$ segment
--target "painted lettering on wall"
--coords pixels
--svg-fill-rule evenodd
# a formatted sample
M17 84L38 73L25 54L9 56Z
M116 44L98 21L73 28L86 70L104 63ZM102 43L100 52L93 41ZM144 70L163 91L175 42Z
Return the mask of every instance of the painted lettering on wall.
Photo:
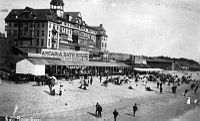
M56 58L68 61L89 61L89 52L81 51L66 50L64 51L58 50L42 49L41 52L42 57Z

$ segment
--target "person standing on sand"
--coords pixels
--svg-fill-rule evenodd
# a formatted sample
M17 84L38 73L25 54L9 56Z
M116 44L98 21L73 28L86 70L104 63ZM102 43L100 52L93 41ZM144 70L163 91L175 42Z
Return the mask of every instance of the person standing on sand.
M188 90L189 89L185 89L184 96L187 94Z
M157 88L159 88L159 81L157 79Z
M138 82L138 76L136 76L135 81L137 87L139 85L137 84Z
M102 115L101 114L102 110L102 106L100 104L98 108L99 114L98 118L99 116L101 119Z
M195 92L195 95L199 87L199 83L195 88L194 90Z
M197 104L197 99L195 99L194 102L194 104Z
M190 99L191 101L190 97L188 97L187 102L187 104L190 104Z
M96 106L96 110L95 113L98 118L99 116L99 106L100 106L98 102L97 102Z
M100 74L100 84L102 80L102 76Z
M116 119L119 114L116 109L115 109L113 113L114 117L114 121L116 121Z
M160 84L160 94L161 94L163 90L162 85L162 81Z
M92 86L93 80L92 75L90 79L90 83Z
M133 107L133 115L135 118L135 114L138 109L137 106L136 102L135 105Z

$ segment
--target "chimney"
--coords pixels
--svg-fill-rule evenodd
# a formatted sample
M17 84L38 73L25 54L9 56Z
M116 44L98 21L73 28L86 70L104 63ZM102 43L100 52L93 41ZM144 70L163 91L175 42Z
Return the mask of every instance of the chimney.
M100 24L100 27L103 27L103 24Z

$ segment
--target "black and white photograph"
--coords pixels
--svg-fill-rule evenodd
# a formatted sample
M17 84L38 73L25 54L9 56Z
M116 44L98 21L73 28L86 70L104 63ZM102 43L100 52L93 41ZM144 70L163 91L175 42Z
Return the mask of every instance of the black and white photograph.
M200 121L200 10L200 0L0 0L0 121Z

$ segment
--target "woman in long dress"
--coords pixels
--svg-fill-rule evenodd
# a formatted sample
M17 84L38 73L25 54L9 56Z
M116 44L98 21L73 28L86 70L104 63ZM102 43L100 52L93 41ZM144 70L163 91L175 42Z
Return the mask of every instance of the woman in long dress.
M187 102L187 104L190 104L190 97L188 97Z

